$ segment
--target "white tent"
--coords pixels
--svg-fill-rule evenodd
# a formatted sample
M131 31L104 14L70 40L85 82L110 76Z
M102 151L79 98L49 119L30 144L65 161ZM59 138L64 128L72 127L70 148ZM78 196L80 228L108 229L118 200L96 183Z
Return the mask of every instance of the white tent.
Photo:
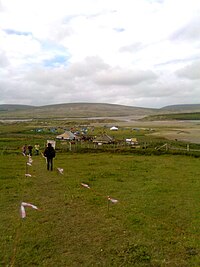
M114 126L109 129L112 131L117 131L118 129L118 127Z
M56 139L63 140L75 140L76 138L76 137L72 132L68 131L64 132L63 134L56 136Z

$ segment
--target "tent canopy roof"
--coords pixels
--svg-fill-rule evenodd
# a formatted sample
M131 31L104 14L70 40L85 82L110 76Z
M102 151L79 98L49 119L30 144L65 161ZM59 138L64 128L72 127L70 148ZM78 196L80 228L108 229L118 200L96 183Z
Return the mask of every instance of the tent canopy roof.
M76 137L73 133L69 131L65 131L63 134L56 136L56 139L67 140L72 140L76 139Z
M103 134L98 136L92 141L95 143L111 143L115 140L114 139L106 134Z

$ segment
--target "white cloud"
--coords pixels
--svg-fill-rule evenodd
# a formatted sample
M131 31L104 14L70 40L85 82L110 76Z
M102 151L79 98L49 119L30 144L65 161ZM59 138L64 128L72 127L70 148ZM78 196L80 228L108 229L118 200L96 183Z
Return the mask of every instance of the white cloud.
M45 0L1 0L0 5L0 104L11 103L42 105L65 102L101 102L153 107L181 103L195 103L200 96L199 62L200 44L199 30L200 14L200 0L128 0L124 1L120 0L53 0L49 1Z

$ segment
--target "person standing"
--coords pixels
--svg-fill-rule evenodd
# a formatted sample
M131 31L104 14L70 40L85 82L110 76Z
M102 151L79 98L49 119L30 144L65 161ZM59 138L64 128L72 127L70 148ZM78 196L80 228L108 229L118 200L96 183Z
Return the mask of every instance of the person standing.
M32 145L29 145L28 148L28 153L31 157L32 155L32 149L33 149Z
M22 153L25 157L26 156L27 150L27 144L26 144L24 145L23 145L22 149Z
M35 154L38 155L39 155L40 144L39 146L38 142L36 145L35 143Z
M44 152L44 155L47 159L47 170L51 170L52 172L53 168L53 158L55 158L55 150L52 146L51 143L48 143L48 144Z

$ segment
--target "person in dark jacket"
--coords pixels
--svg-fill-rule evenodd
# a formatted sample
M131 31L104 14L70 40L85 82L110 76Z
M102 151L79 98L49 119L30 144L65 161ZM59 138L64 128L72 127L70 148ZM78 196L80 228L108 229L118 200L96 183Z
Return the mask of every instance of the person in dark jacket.
M32 151L33 147L30 145L28 145L28 152L31 157L32 155Z
M55 150L52 146L51 143L48 143L48 144L44 152L44 155L47 159L47 170L51 170L52 172L53 168L53 159L55 156Z

